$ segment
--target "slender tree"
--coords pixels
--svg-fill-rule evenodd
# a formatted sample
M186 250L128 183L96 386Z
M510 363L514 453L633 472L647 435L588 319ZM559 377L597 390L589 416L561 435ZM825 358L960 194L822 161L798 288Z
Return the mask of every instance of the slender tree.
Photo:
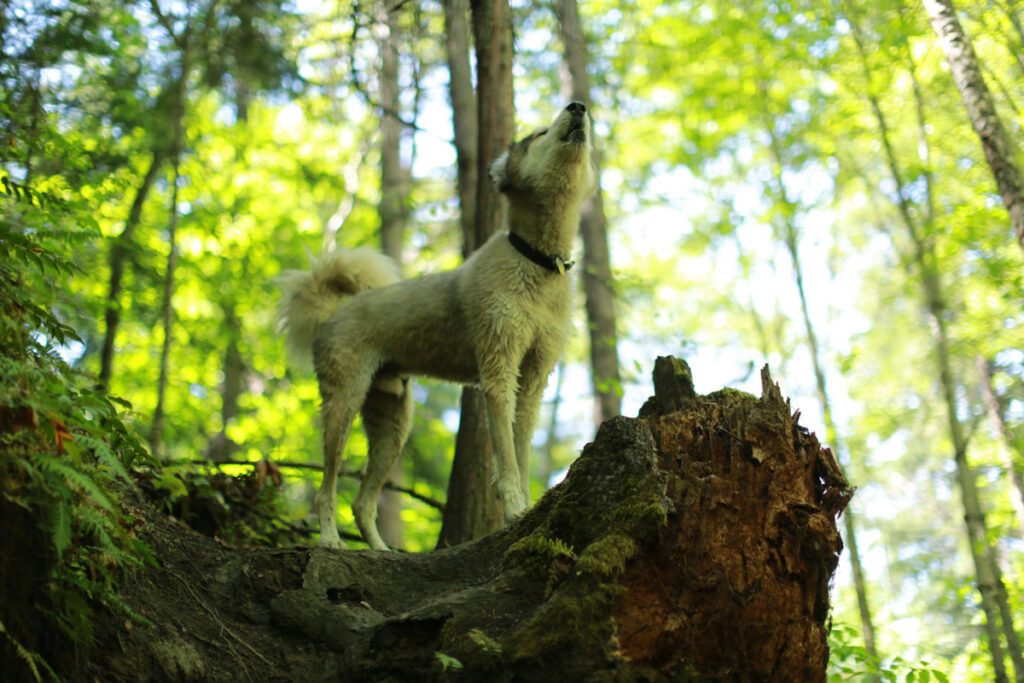
M169 360L174 316L173 303L173 296L177 255L177 231L179 219L178 202L178 193L180 182L180 165L184 141L184 120L188 70L190 59L186 33L181 50L180 73L177 85L177 93L174 117L174 142L171 156L172 170L172 186L170 210L170 220L167 234L168 248L167 264L165 268L161 310L163 337L160 355L156 402L149 439L150 450L155 455L159 455L161 450L165 415L165 401L169 368Z
M109 389L112 376L117 332L120 323L122 282L125 266L130 256L134 233L141 221L142 211L151 189L160 171L165 155L155 146L151 153L150 160L146 173L137 189L124 227L111 248L109 259L110 272L104 319L105 325L104 336L101 346L101 365L98 380L99 389Z
M952 0L924 0L924 5L950 68L955 83L961 94L968 116L981 144L998 189L1009 214L1011 226L1017 237L1019 245L1024 249L1024 182L1013 145L997 113L993 99L984 79L976 54L956 15Z
M597 421L601 422L619 414L621 409L621 382L618 364L615 298L608 245L607 226L600 183L597 193L582 206L580 228L584 244L584 267L582 273L590 340L591 371ZM572 100L581 101L592 109L591 89L587 69L588 58L576 0L556 0L555 7L558 18L569 76L569 95ZM600 155L595 150L595 162L600 169Z
M165 403L174 317L173 298L177 260L177 232L180 215L178 209L178 197L181 161L184 150L186 108L188 89L188 80L197 47L203 44L213 23L218 0L212 0L200 11L193 13L193 6L189 3L185 8L187 14L180 29L176 29L177 18L164 12L157 0L150 0L150 7L154 15L179 53L179 72L174 82L173 109L173 140L170 158L172 165L172 187L168 236L168 253L164 276L161 310L161 319L164 337L161 347L157 388L157 398L149 438L149 445L155 456L161 451L165 416Z
M465 251L470 253L485 242L504 222L505 207L500 196L486 179L488 166L512 141L514 113L512 82L512 35L511 12L507 0L472 0L470 4L477 65L477 96L476 193L472 236L466 234ZM491 475L491 448L483 396L477 389L463 388L461 415L448 491L448 499L438 546L442 547L462 543L500 528L502 517ZM453 2L452 14L461 12Z
M381 118L379 139L381 190L378 210L382 251L401 263L406 218L405 199L407 192L407 172L402 163L401 154L402 124L398 117L399 107L399 30L400 6L390 2L380 2L378 9L378 20L384 28L377 39L380 61L378 81ZM397 491L387 488L381 491L378 507L378 527L384 541L391 547L402 547L403 539L401 515L403 497ZM404 479L401 458L392 467L389 479L394 485L401 485Z

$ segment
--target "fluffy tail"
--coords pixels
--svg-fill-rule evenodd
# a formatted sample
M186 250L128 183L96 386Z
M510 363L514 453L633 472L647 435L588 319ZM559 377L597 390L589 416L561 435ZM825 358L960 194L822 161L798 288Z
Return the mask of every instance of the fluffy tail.
M315 258L310 256L311 270L286 270L276 279L283 293L278 309L279 326L285 332L290 357L297 366L307 368L312 364L312 346L320 327L334 312L346 296L395 283L401 279L399 265L392 259L369 247L361 247L353 249L338 249L326 252Z

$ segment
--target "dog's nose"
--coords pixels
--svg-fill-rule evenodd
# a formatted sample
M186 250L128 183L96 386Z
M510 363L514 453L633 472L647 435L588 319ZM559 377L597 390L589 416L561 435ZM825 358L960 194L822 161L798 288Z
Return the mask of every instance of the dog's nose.
M566 108L570 113L579 116L581 116L586 113L586 106L582 102L576 101L572 101Z

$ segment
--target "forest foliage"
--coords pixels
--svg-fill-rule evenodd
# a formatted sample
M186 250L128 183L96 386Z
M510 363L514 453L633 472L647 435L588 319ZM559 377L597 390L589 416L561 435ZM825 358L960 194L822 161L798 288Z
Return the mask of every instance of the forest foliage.
M946 393L950 395L984 513L985 539L997 558L1016 632L1024 622L1024 257L924 7L904 2L674 2L596 0L579 5L587 49L614 277L624 413L634 413L651 390L645 373L655 355L687 357L701 389L752 386L754 369L767 362L823 442L832 444L858 492L852 503L879 661L862 649L862 619L849 570L841 570L834 592L834 680L881 674L925 681L927 670L957 681L991 680L993 664L968 540ZM145 465L151 486L178 515L190 499L222 512L247 491L270 500L284 526L256 520L221 532L231 542L306 543L303 524L319 474L318 395L314 378L289 367L275 323L276 276L327 245L380 245L379 40L387 22L382 4L194 0L184 3L60 1L6 3L0 13L0 288L0 415L4 503L35 514L53 561L47 607L72 638L89 640L85 602L114 600L110 585L119 570L146 559L117 503L118 482ZM454 267L462 258L441 3L400 3L395 22L407 225L401 251L407 275ZM422 496L401 498L406 549L429 550L437 538L458 416L458 389L424 381L417 386L415 427L403 460L406 484ZM1024 113L1024 10L1013 0L957 4L1001 120L1019 149ZM567 359L552 379L535 445L536 495L594 433L582 301ZM568 91L556 12L545 4L514 2L516 102L520 132L550 118ZM253 488L225 488L222 477L241 479L264 459L280 466ZM350 440L348 469L357 472L367 447L358 429ZM350 501L357 480L348 476L341 498ZM340 526L354 530L347 506L341 505ZM948 356L948 379L940 375L940 355Z

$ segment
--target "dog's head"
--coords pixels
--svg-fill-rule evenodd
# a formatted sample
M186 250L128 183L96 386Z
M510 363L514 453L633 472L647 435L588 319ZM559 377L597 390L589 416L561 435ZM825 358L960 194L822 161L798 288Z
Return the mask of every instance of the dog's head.
M489 166L489 176L499 192L545 196L572 194L584 199L596 190L597 172L591 156L592 144L592 124L585 106L579 102L572 102L562 110L548 127L538 129L513 145Z

